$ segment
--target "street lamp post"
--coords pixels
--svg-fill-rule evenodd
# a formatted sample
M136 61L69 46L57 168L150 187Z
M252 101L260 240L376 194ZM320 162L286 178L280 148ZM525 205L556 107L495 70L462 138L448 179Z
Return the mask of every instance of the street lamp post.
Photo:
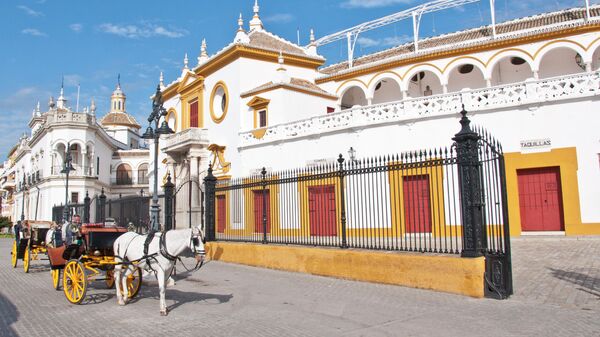
M25 219L24 213L25 199L25 193L27 189L26 184L26 176L24 172L23 174L22 193L23 193L22 206L22 211L20 219L21 220L21 224L23 224Z
M69 176L70 172L75 170L72 165L72 158L70 152L70 143L67 143L65 159L64 160L64 164L63 168L60 173L66 174L65 193L65 206L63 212L63 222L67 222L69 217L68 194Z
M167 112L163 105L163 99L159 84L153 99L152 110L148 118L149 125L142 137L147 140L154 139L154 163L153 186L150 231L158 231L160 226L159 221L159 217L160 207L158 201L158 153L160 136L164 134L171 134L175 132L168 126L166 119ZM154 123L154 128L153 130L152 123ZM160 123L161 118L164 120Z

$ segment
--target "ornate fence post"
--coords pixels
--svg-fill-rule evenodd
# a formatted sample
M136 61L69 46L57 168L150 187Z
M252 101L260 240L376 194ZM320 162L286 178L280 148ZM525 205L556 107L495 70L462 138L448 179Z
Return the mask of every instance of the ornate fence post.
M262 242L263 244L267 244L267 202L268 202L266 186L267 186L266 179L266 168L263 167L261 172L262 178L262 220L263 238Z
M88 191L86 191L86 195L84 199L84 206L83 219L83 223L90 223L90 211L91 199L90 199Z
M206 199L205 228L206 233L205 238L206 241L216 241L215 226L215 188L217 179L213 174L212 166L213 165L209 164L208 172L206 177L204 178Z
M453 139L456 143L458 174L459 193L461 204L461 211L463 246L462 257L477 257L482 256L486 246L487 236L483 221L483 213L481 174L479 159L479 144L480 136L470 128L470 121L466 115L467 113L463 105L462 116L460 123L462 127L459 133L457 133Z
M163 187L165 196L164 198L165 202L164 209L164 217L165 215L164 223L164 227L165 231L171 230L173 223L173 197L174 189L175 185L171 181L171 176L169 172L167 176L167 181Z
M106 200L106 196L104 192L104 188L102 188L100 196L98 198L98 202L99 216L97 221L101 223L104 223L105 221L105 212Z
M347 219L346 218L345 191L344 184L344 178L346 174L343 165L345 160L341 154L339 154L339 158L337 160L339 164L339 169L338 174L340 182L339 187L341 209L340 213L341 217L341 231L342 237L341 248L348 248L347 242L346 223Z

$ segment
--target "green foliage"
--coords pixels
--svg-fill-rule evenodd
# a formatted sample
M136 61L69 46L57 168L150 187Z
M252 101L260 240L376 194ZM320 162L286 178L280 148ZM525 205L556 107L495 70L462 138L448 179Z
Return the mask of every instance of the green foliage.
M8 217L0 217L0 228L7 227L8 227L12 226L12 222L10 221Z

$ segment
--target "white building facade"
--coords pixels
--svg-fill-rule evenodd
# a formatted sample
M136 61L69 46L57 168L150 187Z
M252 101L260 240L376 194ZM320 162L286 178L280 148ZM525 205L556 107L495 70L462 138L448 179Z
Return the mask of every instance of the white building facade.
M316 162L331 161L340 153L346 155L351 146L360 158L447 146L458 129L459 112L463 104L474 123L489 130L502 144L506 154L507 184L512 235L543 231L571 235L600 233L600 209L596 206L600 200L600 139L597 132L600 120L597 114L600 83L600 7L578 8L514 20L496 25L494 35L487 26L420 40L416 49L414 42L354 59L351 66L346 62L323 67L325 59L319 55L313 35L310 46L301 47L266 31L259 17L259 7L255 4L253 17L247 30L240 16L237 32L232 42L210 57L203 40L197 65L191 70L186 56L181 76L162 89L169 122L177 133L163 143L160 174L171 172L177 185L181 186L190 180L200 181L209 163L213 164L220 180L256 174L262 167L276 171L302 167ZM195 194L191 203L198 207L201 201Z

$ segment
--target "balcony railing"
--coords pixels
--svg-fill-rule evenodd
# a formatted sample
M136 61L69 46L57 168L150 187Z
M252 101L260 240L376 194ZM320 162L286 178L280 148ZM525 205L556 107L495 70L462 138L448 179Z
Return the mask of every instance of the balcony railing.
M186 148L190 145L203 144L208 145L208 138L206 129L194 128L190 128L172 135L160 143L161 149L167 151L173 151L182 150Z
M95 176L93 167L89 166L73 165L73 167L75 170L70 172L70 176L75 177L80 176L89 177L93 177ZM61 166L53 166L51 172L51 174L55 176L64 175L64 174L60 172L63 170L64 166L60 165Z
M461 109L463 103L468 111L480 111L553 101L594 96L600 94L600 71L580 74L570 75L540 80L529 80L524 82L492 87L410 99L374 105L359 107L328 114L268 127L263 137L259 140L253 136L252 131L240 132L241 142L240 147L249 147L279 141L344 130L359 127L363 128L402 121L445 116L457 114Z

